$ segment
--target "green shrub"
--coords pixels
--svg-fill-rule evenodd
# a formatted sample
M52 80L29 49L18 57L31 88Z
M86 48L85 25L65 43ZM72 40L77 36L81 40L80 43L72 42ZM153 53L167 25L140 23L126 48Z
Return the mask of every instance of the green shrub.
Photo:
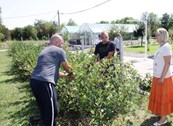
M142 95L138 93L139 85L141 80L138 75L136 70L133 69L130 64L122 64L116 59L109 60L105 60L101 63L95 62L95 57L91 56L91 54L87 54L82 52L78 52L76 53L72 53L68 54L69 61L74 68L74 72L76 73L76 79L73 80L69 79L60 79L57 85L57 90L58 98L60 109L60 114L64 114L67 119L69 116L86 119L91 125L110 125L113 121L120 114L125 114L136 109L137 105L140 105Z
M92 56L93 50L88 53L78 51L73 53L68 50L66 47L67 58L69 62L73 68L76 75L76 79L59 79L58 83L56 87L58 97L59 107L59 119L62 119L61 122L62 125L66 125L69 120L78 120L78 126L80 121L82 125L95 125L100 126L105 125L110 126L117 119L119 115L124 115L136 109L136 107L140 107L141 100L143 95L139 93L138 89L140 84L142 80L139 76L136 70L132 68L131 64L121 64L119 60L114 57L110 60L105 60L101 63L96 62L96 57ZM39 54L42 49L42 46L37 46L30 44L20 42L16 42L11 44L9 54L12 58L12 63L11 72L15 75L21 80L26 81L28 80L35 65ZM24 87L29 88L28 85ZM29 92L31 90L25 90ZM63 120L65 124L63 124Z
M32 71L35 66L38 56L43 47L44 46L40 45L35 46L34 44L29 43L17 42L13 42L15 43L11 43L10 46L9 54L12 58L12 64L10 72L14 75L16 76L16 78L22 81L28 81L28 80L30 77Z

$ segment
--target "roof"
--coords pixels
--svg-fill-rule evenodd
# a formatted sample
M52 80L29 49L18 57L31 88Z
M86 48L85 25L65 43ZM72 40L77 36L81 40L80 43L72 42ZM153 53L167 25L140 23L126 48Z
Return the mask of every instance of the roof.
M107 31L113 27L117 27L119 30L124 29L126 33L127 32L132 32L139 26L136 24L91 24L85 23L82 25L81 26L78 31L78 33L88 32L97 33L101 33L103 31Z
M81 26L78 31L78 33L86 32L99 33L103 31L108 31L110 27L112 24L91 24L85 23L82 25Z
M79 31L77 30L81 27L79 26L64 26L60 33L68 32L71 33L75 33Z

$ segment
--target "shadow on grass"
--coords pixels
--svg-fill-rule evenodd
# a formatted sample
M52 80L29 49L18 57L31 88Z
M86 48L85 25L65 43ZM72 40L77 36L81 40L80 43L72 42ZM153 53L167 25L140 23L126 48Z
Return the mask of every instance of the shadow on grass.
M25 125L25 126L29 124L29 118L32 116L36 115L36 112L33 111L37 111L37 107L34 106L34 102L25 101L22 103L23 102L18 102L12 103L12 105L16 105L16 106L20 104L25 104L25 106L19 107L19 109L17 111L10 113L10 119L11 119L13 124L18 124L18 125L22 124L20 125Z
M11 123L15 125L27 126L29 125L29 121L30 117L37 115L38 115L39 111L36 104L35 98L33 96L29 83L29 81L25 82L20 81L17 77L8 70L6 71L1 73L4 77L4 78L0 80L0 84L3 84L7 85L14 84L16 88L17 86L18 91L15 92L20 94L15 94L14 99L13 96L9 96L13 99L10 101L9 101L7 106L12 108L8 113L9 116L7 116L8 120L11 120Z
M18 106L18 109L9 113L10 115L10 120L12 120L12 123L20 125L25 126L29 125L29 121L30 117L37 115L38 115L39 111L37 107L35 99L33 97L29 84L29 82L23 82L25 83L20 83L18 87L21 93L25 94L24 95L20 97L21 98L14 102L11 102L10 105L14 106Z
M13 77L12 73L9 72L11 71L5 71L7 72L2 72L2 75L5 75L7 78L0 80L0 83L10 84L14 84L17 80L17 79Z
M153 126L153 122L154 123L159 120L159 117L151 117L147 119L139 126ZM163 125L161 126L172 126L172 124L173 123L169 122Z
M14 83L14 79L12 78L8 78L10 79L1 80L0 83L1 84L6 83L4 84L9 84Z
M145 46L130 46L127 48L143 48Z

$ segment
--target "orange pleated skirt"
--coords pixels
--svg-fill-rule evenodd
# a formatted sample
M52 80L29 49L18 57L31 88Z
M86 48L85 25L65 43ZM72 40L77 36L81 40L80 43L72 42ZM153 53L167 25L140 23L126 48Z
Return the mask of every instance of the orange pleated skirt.
M169 114L173 113L173 75L172 77L166 78L165 78L163 83L161 84L158 83L159 79L160 78L153 77L152 86L150 93L149 103L148 106L148 111L149 109L152 113L152 114L164 116L162 115L171 115Z

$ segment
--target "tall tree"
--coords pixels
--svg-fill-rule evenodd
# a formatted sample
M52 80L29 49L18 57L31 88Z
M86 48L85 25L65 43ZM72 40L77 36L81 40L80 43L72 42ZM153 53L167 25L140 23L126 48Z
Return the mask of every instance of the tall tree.
M103 21L103 20L98 23L102 24L109 24L109 21Z
M12 40L23 40L23 33L24 29L22 28L20 28L16 27L15 29L11 30L11 36Z
M170 17L169 30L168 30L170 38L170 42L173 43L173 14L171 14Z
M170 18L169 14L165 13L165 15L164 13L161 19L161 27L165 28L165 29L169 30Z
M77 26L77 24L73 21L75 20L69 19L68 23L66 24L69 26Z
M111 21L111 24L130 24L132 23L127 21L130 20L134 20L134 18L130 17L126 17L119 20L113 21Z
M149 12L147 24L148 28L148 33L149 37L150 35L154 37L155 35L155 33L160 24L160 21L157 15L158 14L150 13Z
M54 22L49 22L41 20L36 20L36 23L35 21L34 26L37 30L37 35L38 39L49 39L52 34L55 34L57 31L57 24Z
M173 29L173 14L170 14L169 23L169 29Z
M138 22L139 27L133 32L133 35L136 37L140 37L141 39L141 46L143 46L143 41L145 33L145 24L141 22Z
M23 40L36 40L37 38L37 30L31 25L27 25L29 26L24 27L23 34Z

